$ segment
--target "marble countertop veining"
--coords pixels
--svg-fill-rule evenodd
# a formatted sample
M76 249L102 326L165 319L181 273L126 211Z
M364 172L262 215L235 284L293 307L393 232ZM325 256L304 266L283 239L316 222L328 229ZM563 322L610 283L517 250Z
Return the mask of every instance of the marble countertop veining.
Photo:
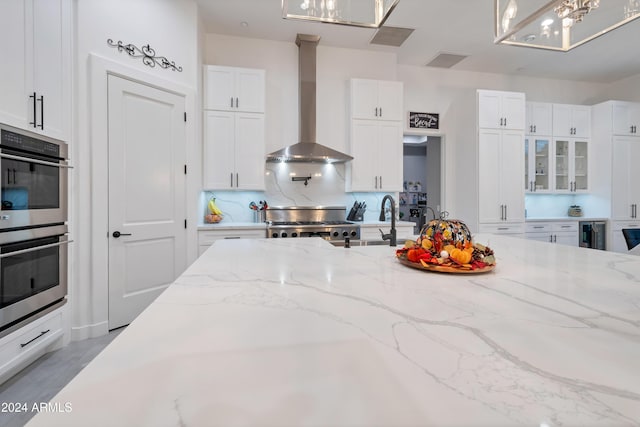
M640 258L632 256L495 235L477 234L475 240L488 245L496 252L497 266L493 273L452 275L423 272L399 264L388 246L337 248L320 239L242 239L217 241L50 402L63 408L68 401L71 412L42 412L32 419L28 426L250 426L640 426Z

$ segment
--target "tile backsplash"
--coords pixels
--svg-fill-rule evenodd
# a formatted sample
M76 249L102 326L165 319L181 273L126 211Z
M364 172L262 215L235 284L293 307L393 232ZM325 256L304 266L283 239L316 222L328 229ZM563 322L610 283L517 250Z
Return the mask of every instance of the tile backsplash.
M216 197L216 203L223 212L225 222L254 222L254 212L248 207L252 201L258 204L260 200L266 200L269 206L346 206L347 212L356 201L368 203L364 218L365 221L377 221L380 213L380 206L382 199L386 193L345 193L345 164L285 163L266 163L265 176L265 191L202 191L200 203L202 211L202 219L207 212L206 203L211 197ZM292 181L293 177L302 178L311 176L306 185L304 181ZM392 193L397 203L398 193Z

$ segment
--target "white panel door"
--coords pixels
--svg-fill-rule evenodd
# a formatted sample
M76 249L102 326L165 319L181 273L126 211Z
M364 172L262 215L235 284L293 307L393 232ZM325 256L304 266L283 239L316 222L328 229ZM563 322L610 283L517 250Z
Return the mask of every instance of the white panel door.
M379 126L379 149L378 153L379 171L379 183L378 181L379 190L386 192L390 192L403 191L403 152L402 129L402 122L381 122Z
M482 129L479 134L479 148L478 153L479 161L479 177L478 181L479 191L479 223L489 223L502 222L504 217L500 192L500 182L501 154L500 156L502 132L498 130L492 130ZM516 181L518 189L522 192L521 185L521 175ZM522 158L522 150L518 153Z
M235 113L235 150L234 154L235 172L235 185L237 189L244 190L264 190L265 186L264 180L265 174L265 143L264 114L256 113Z
M108 76L109 159L109 330L128 324L136 317L170 284L186 269L185 152L184 97L114 76Z
M501 146L499 153L500 158L499 175L501 203L505 205L504 216L504 220L510 222L519 222L524 221L524 193L522 190L522 177L524 173L524 158L522 154L524 141L522 132L507 131L503 131L502 135Z
M239 68L236 72L236 78L235 80L237 101L235 105L238 111L248 112L265 113L265 70Z
M481 128L497 129L503 127L503 118L501 108L501 96L500 92L494 91L478 91L478 127Z
M0 5L0 36L2 40L0 47L0 53L2 60L2 66L0 66L0 122L20 127L26 127L33 114L32 102L29 98L28 91L34 92L31 87L32 76L26 75L33 68L27 61L32 50L31 13L31 7L32 3L24 0L1 0Z
M229 189L234 188L235 182L234 178L235 170L234 160L235 130L235 117L236 113L221 111L205 111L204 134L204 153L203 166L204 188L209 190L216 189Z
M205 66L205 74L204 78L205 84L204 105L204 109L211 110L234 110L235 102L235 76L234 69L229 67Z
M351 137L351 148L350 155L354 157L348 166L351 168L351 178L349 191L376 191L379 178L378 160L380 155L378 146L379 136L379 127L377 122L368 120L352 120Z
M358 79L351 79L351 117L355 119L377 119L378 97L378 83L376 80Z
M504 117L504 123L503 127L506 129L519 130L524 130L525 126L525 97L523 93L509 92L503 92L501 99L502 116Z
M383 120L387 120L402 121L404 116L403 113L403 86L402 82L390 81L378 81L378 96L379 118Z

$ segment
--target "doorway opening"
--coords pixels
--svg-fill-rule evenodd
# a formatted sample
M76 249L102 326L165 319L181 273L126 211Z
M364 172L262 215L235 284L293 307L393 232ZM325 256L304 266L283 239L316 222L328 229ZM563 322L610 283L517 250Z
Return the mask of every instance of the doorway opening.
M423 226L432 219L439 217L444 205L444 138L440 135L405 134L403 138L403 192L399 193L400 220L415 222L414 233L418 234Z

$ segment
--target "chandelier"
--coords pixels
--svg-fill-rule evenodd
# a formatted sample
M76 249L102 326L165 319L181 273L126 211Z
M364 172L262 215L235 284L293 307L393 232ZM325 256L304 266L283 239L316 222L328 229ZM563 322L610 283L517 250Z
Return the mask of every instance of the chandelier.
M284 19L293 19L337 24L370 28L379 28L386 20L400 0L282 0L282 15Z
M600 0L519 0L495 0L495 43L562 51L570 50L640 17L640 0L604 0L600 6Z

